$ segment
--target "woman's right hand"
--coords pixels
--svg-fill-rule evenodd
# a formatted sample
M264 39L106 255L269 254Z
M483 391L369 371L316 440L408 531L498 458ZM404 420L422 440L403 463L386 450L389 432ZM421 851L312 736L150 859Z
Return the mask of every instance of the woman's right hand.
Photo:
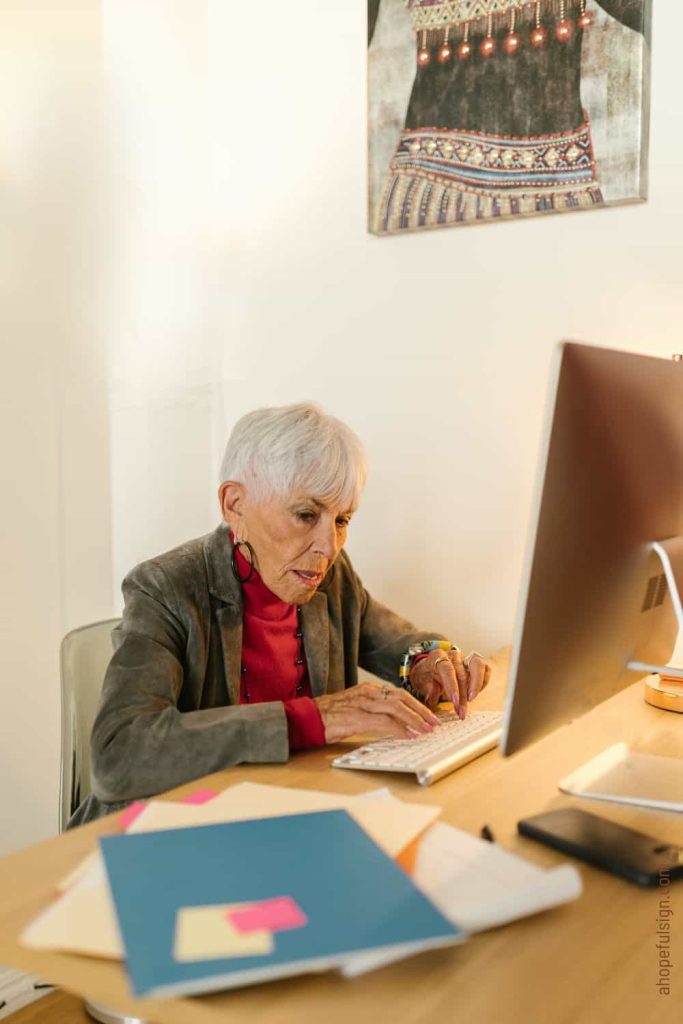
M388 684L362 683L343 691L314 698L324 726L326 743L334 743L356 734L368 734L406 739L430 733L439 721L432 711L402 688Z

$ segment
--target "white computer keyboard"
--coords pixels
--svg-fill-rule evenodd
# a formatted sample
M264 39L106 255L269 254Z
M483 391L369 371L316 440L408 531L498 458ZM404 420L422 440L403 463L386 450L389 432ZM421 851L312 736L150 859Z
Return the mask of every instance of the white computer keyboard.
M412 739L380 739L355 749L331 761L333 767L380 771L414 773L420 785L429 785L494 747L497 743L502 731L503 712L469 712L465 720L461 721L456 713L437 713L441 723L432 733Z

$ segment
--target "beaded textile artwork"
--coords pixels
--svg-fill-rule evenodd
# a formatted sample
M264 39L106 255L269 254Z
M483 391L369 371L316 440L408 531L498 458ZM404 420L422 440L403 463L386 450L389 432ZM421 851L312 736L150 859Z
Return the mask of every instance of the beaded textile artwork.
M376 234L393 233L640 201L647 197L647 151L649 108L649 73L652 0L368 0L368 228Z
M584 32L593 26L594 16L587 8L587 0L444 0L408 0L407 4L415 31L417 44L416 61L418 68L425 68L435 59L442 65L450 63L455 55L459 61L469 60L473 53L472 38L484 37L476 49L477 54L485 59L492 57L498 49L495 36L502 31L506 34L501 47L508 56L513 56L523 48L526 40L532 47L539 49L546 46L550 30L557 40L566 43L571 41L577 30Z
M568 210L601 204L602 198L597 178L588 119L577 131L537 137L495 137L481 133L428 129L404 130L391 166L379 212L378 230L385 232L514 216L551 210Z
M585 5L579 0L568 0L562 5L561 0L444 0L408 0L406 5L409 9L413 26L416 31L442 29L446 27L475 22L480 19L485 25L490 15L494 28L513 12L518 19L531 21L541 14L557 15L573 8L585 11Z

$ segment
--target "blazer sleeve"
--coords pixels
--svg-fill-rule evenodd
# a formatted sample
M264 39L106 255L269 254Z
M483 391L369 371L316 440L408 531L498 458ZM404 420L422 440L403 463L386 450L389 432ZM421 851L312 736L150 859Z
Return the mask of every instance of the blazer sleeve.
M389 682L399 684L399 668L403 657L411 645L423 640L448 639L436 631L427 632L419 630L413 623L394 612L373 598L356 577L361 590L361 619L359 641L359 663L360 667Z
M122 622L113 632L115 651L107 671L91 737L93 792L100 801L116 802L154 795L202 776L242 762L287 762L289 754L288 729L284 705L279 702L180 711L178 705L184 681L183 663L187 645L188 628L177 613L171 584L160 566L144 562L124 580L125 609Z

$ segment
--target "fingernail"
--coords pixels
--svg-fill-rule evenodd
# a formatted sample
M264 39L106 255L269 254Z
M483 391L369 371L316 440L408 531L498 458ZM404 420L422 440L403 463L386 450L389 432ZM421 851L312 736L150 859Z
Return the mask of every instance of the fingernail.
M474 699L474 690L472 689L471 688L468 692L468 700L470 700L470 701Z
M459 705L458 709L458 713L461 720L464 720L466 716L466 711L464 707Z

